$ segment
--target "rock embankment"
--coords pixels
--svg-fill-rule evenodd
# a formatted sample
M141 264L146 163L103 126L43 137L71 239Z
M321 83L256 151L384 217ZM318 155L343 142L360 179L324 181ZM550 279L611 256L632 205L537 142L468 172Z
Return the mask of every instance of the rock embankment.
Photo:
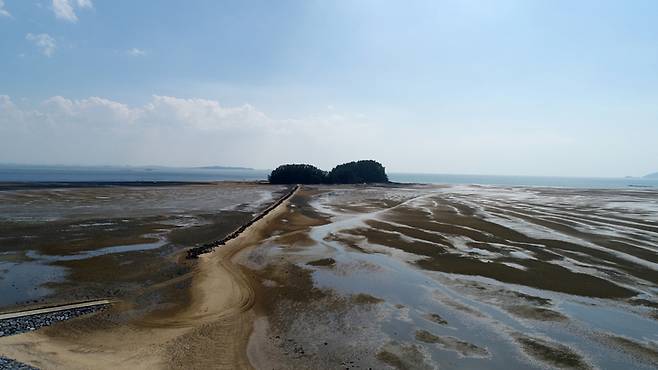
M68 309L59 311L24 316L5 319L0 320L0 337L8 336L28 332L63 321L102 310L109 306L106 304L101 304L92 306ZM0 356L0 369L25 370L37 370L37 368L16 361L11 359Z
M26 332L33 331L45 326L49 326L60 321L64 321L83 315L105 309L108 305L97 305L95 306L76 308L53 312L24 316L0 320L0 337L23 333Z
M198 258L199 255L211 252L215 248L224 245L229 241L237 237L250 226L264 217L292 196L299 187L299 184L290 189L286 194L246 223L241 226L225 237L219 240L204 244L200 246L190 248L187 252L187 258L190 259Z
M0 357L0 369L17 370L38 370L37 368L18 362L17 361L2 357Z

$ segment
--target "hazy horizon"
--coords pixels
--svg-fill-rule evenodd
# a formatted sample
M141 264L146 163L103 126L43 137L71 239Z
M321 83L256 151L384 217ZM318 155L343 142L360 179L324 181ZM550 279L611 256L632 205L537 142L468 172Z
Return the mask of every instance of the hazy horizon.
M144 169L182 169L206 169L209 167L222 167L227 170L235 169L239 170L270 171L277 167L267 168L261 168L228 164L203 164L187 166L174 166L159 164L66 164L56 163L52 164L36 163L0 163L0 167L18 167L22 168L37 167L85 168L108 168L119 169L123 168ZM385 169L389 174L412 175L435 175L485 177L523 177L570 178L582 178L621 179L630 177L640 179L644 177L658 173L654 171L649 173L636 175L632 174L621 176L579 176L547 175L502 174L484 173L452 173L430 172L410 172ZM327 171L335 166L324 168L319 168ZM356 160L364 159L362 158Z
M239 1L154 2L73 0L41 1L3 0L0 9L0 162L45 165L113 165L192 167L218 165L270 169L284 163L310 163L326 170L341 162L368 158L382 162L389 172L529 176L607 177L642 176L658 171L658 72L658 21L658 3L651 1L622 2L610 1L414 1L401 3L386 1L258 1L247 4Z

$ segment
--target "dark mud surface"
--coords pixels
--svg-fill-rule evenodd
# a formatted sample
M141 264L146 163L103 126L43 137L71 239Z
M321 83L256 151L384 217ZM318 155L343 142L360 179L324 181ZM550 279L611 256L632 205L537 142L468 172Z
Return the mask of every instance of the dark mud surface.
M528 337L523 335L517 335L516 338L522 349L530 356L553 367L564 369L589 369L590 367L580 354L576 353L567 346L557 343L551 343L541 339Z
M259 316L247 351L256 368L285 368L510 369L564 368L579 369L655 369L658 350L657 292L658 288L658 191L647 189L600 190L479 186L403 186L389 187L307 187L293 199L288 213L271 229L269 237L242 257L245 270L254 276L256 288L256 310Z

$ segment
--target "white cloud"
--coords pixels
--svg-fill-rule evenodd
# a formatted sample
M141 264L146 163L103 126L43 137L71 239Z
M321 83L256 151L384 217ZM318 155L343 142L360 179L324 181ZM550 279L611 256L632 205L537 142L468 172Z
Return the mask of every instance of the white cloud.
M56 18L64 20L71 22L77 22L78 19L71 4L68 0L52 0L52 7L55 14Z
M375 124L370 118L333 109L320 115L300 118L276 118L249 104L225 106L215 100L154 95L147 103L136 106L100 97L77 99L55 96L37 104L13 100L8 96L0 96L0 158L4 162L28 163L115 164L155 164L178 165L228 164L270 168L282 163L307 162L329 170L335 164L352 160L372 158L380 161L390 170L417 172L472 173L598 175L590 169L601 165L601 175L610 162L639 163L643 171L650 172L658 155L658 149L651 140L658 136L658 126L634 132L631 140L619 142L616 137L629 137L627 126L603 128L597 132L575 128L568 133L533 126L493 125L489 122L473 124L440 123L421 125L410 121L403 125L396 119L388 123L381 117ZM595 144L596 156L591 155L591 148L580 148L590 142Z
M91 0L77 0L77 3L78 7L83 8L93 8L93 5Z
M54 53L57 47L55 39L49 35L44 33L40 34L36 34L28 33L25 39L31 42L38 47L41 53L50 58Z
M145 50L137 48L132 48L127 51L127 53L128 55L138 57L147 55L147 53Z
M129 108L127 105L112 101L104 98L94 97L78 100L72 100L59 96L55 96L44 101L41 105L41 112L48 117L49 120L58 124L65 123L71 125L76 125L114 128L120 125L128 125L134 122L140 113L139 110Z
M7 96L0 96L0 158L12 162L98 164L144 164L193 165L219 163L240 164L264 168L275 166L280 162L292 162L307 161L327 168L338 161L329 154L341 147L340 155L346 159L362 158L369 150L369 141L363 141L362 137L374 138L376 130L345 116L308 117L304 119L275 119L249 104L227 107L214 100L165 96L153 96L147 104L133 106L100 97L76 99L55 96L29 108L20 107Z
M4 0L0 0L0 17L11 17L11 14L5 8Z
M93 8L93 4L91 0L77 0L73 1L69 0L52 0L52 8L55 14L56 18L75 23L78 19L74 7L81 9L89 9Z

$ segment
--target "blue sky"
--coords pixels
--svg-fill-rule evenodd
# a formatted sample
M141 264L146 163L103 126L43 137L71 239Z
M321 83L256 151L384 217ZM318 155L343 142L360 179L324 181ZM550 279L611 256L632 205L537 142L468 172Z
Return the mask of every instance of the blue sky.
M309 162L327 168L340 161L363 158L379 159L392 171L542 175L597 176L641 175L658 169L658 2L652 1L312 1L245 1L3 0L0 6L0 162L37 163L194 165L221 164L270 168L282 162Z

